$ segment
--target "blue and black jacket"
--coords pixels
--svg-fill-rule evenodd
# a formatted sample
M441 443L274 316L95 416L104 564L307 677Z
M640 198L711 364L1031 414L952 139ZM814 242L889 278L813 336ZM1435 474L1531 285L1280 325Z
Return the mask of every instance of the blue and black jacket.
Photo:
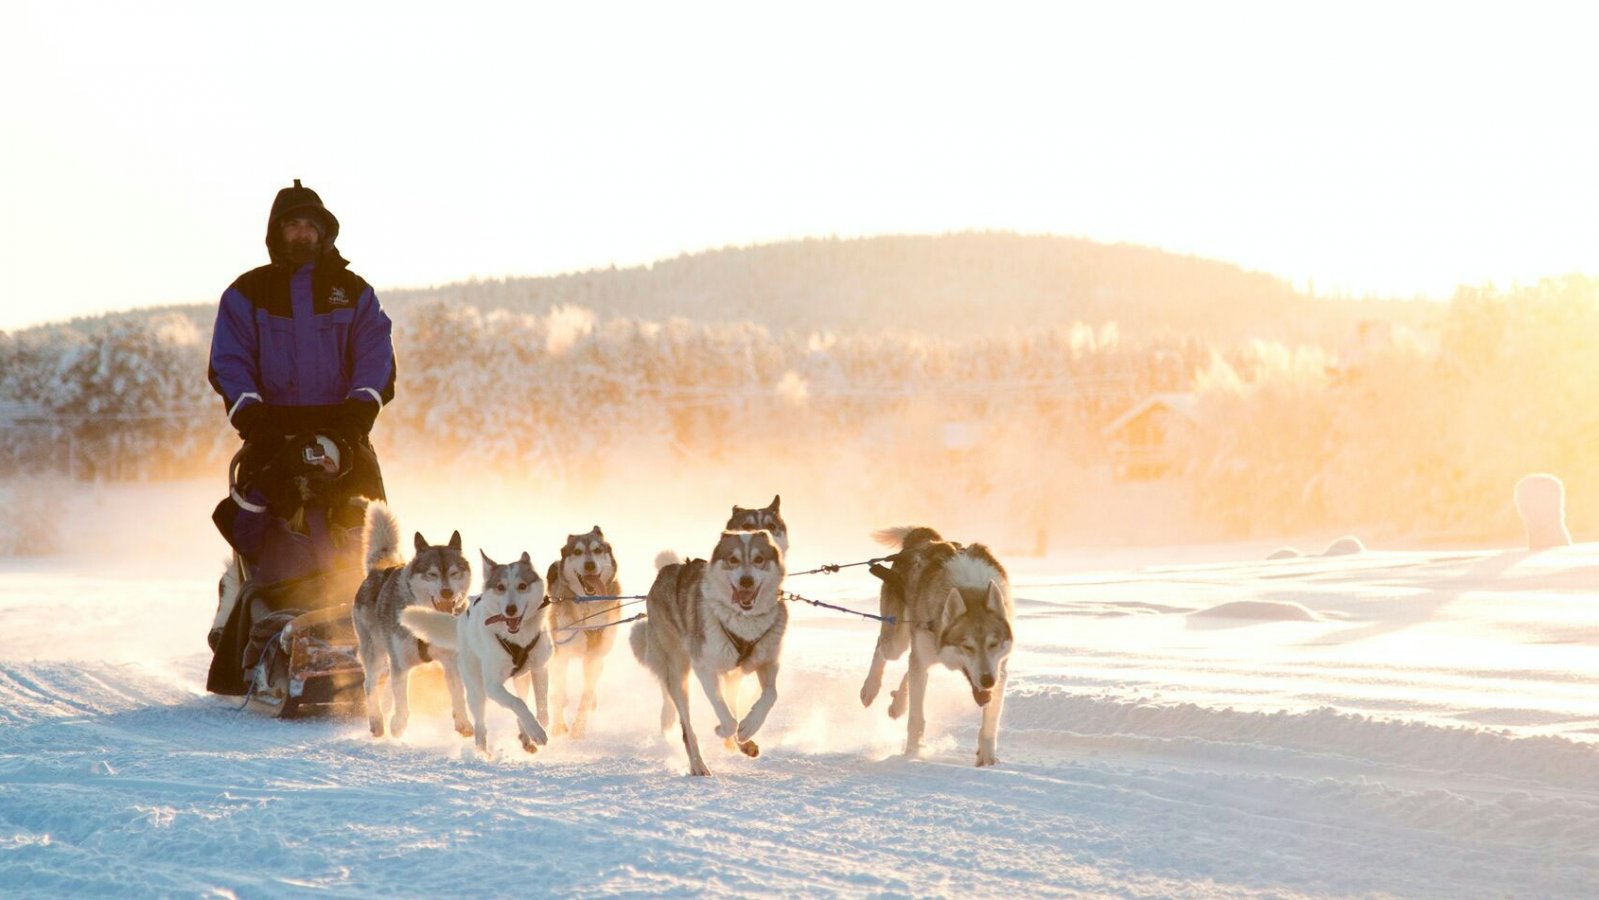
M221 297L211 348L208 380L222 397L230 422L244 406L259 402L282 407L333 406L353 397L385 406L394 396L396 373L390 321L367 282L351 270L334 245L339 225L314 192L297 184L280 192L270 215L266 241L272 263L240 275ZM280 224L290 214L315 216L323 225L322 254L318 260L297 266L289 262L281 246Z

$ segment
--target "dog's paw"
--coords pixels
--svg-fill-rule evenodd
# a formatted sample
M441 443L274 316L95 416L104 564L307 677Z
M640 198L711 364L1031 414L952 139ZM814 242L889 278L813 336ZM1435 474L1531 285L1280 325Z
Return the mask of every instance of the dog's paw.
M455 729L461 737L472 737L474 734L473 726L469 723L463 722L456 722Z
M736 745L738 749L747 756L751 758L757 758L761 752L758 744L752 740L743 740Z
M534 754L538 752L539 744L526 734L519 734L522 747L528 754Z
M586 726L582 719L578 719L573 725L570 730L570 737L575 740L581 740L585 737L586 731Z
M564 721L564 717L556 717L550 728L549 733L553 736L560 736L568 733L568 728Z
M875 700L880 691L881 684L869 681L860 688L859 696L863 706L869 708Z
M389 727L389 732L390 736L396 739L401 738L404 734L408 723L405 719L397 719L391 720Z
M735 734L737 730L737 723L719 723L715 729L715 734L719 737L726 739L731 739Z
M689 774L692 776L704 777L712 774L702 761L698 760L691 760Z
M369 729L372 737L381 739L384 735L384 727L381 719L373 719L369 721Z
M890 704L888 708L888 714L891 719L897 719L905 713L908 705L908 689L892 690Z
M978 749L976 756L976 767L983 767L996 765L999 761L995 752L991 749Z

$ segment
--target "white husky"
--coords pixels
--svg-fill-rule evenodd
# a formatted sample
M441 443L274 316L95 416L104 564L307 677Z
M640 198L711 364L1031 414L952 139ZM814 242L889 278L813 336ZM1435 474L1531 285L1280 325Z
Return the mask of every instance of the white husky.
M501 565L484 555L484 589L459 616L415 606L403 610L399 621L425 642L454 650L472 719L476 747L480 753L488 754L484 699L489 696L517 716L523 749L532 754L549 739L540 721L547 720L547 666L553 652L543 583L525 551L517 561ZM538 714L534 715L523 698L528 680L532 682ZM515 678L518 691L508 690L504 683Z

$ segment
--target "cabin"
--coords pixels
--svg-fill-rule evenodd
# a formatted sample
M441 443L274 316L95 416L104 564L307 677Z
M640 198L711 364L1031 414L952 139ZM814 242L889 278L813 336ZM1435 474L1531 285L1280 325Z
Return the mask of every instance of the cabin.
M1152 480L1165 477L1175 471L1183 438L1197 426L1199 419L1194 395L1189 393L1155 393L1140 401L1103 428L1101 432L1109 447L1112 476L1117 481Z

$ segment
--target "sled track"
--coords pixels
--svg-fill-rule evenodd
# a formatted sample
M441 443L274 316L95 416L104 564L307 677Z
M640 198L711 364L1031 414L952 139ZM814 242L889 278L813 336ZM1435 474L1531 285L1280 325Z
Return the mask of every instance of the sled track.
M279 722L248 717L128 666L1 663L0 842L8 891L142 894L316 890L336 896L457 889L461 872L477 872L491 890L513 890L530 879L560 892L762 892L1221 895L1394 892L1414 896L1449 896L1468 884L1474 891L1580 897L1599 882L1599 799L1577 785L1596 760L1592 746L1472 733L1451 741L1445 730L1317 712L1292 717L1134 704L1025 687L1010 703L1000 769L970 767L973 725L965 703L938 703L928 757L907 761L860 735L849 751L811 749L817 718L833 730L883 711L841 708L833 700L855 689L847 673L791 672L791 692L778 708L760 761L713 751L714 780L682 777L680 748L632 720L600 725L585 744L557 743L534 759L519 755L507 717L491 718L501 756L477 761L437 722L403 742L372 742L359 722ZM612 691L651 687L635 672L618 674Z

